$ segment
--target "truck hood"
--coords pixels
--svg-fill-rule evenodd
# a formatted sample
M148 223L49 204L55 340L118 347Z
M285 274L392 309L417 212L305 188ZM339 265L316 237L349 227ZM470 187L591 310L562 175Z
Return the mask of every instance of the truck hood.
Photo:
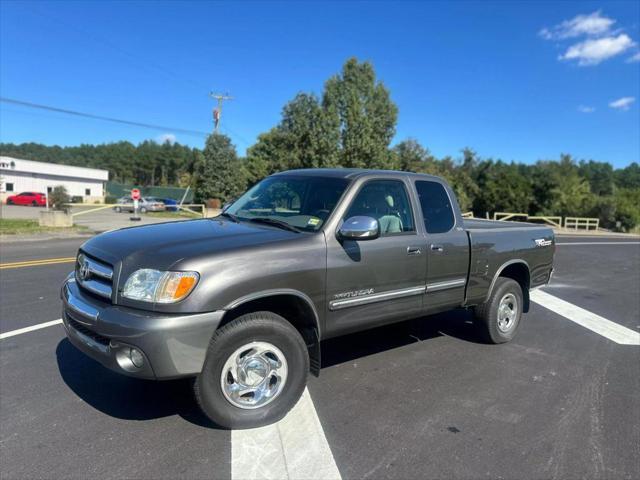
M228 220L215 218L173 222L125 228L104 233L93 238L82 245L81 249L91 255L115 265L120 262L132 261L137 265L148 268L167 269L180 260L232 250L237 250L261 244L294 239L305 235L272 227L244 222L235 223Z

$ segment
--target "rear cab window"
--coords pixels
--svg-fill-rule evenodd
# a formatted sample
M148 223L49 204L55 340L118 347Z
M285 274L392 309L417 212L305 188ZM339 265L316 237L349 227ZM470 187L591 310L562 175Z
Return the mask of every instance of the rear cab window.
M443 185L437 181L416 181L415 184L424 220L426 232L431 234L444 233L450 231L455 224L455 216L449 195Z

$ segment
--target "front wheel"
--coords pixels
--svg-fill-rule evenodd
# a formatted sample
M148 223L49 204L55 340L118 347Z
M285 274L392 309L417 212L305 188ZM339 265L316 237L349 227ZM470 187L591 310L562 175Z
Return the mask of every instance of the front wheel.
M496 344L508 342L514 338L521 319L524 304L522 290L519 284L515 280L508 278L499 277L496 282L490 297L485 303L476 307L475 314L478 325L483 335L488 342Z
M304 340L298 331L282 317L271 312L257 312L244 315L234 320L217 331L210 342L202 371L194 383L195 396L202 410L213 422L225 428L252 428L266 425L281 420L297 402L305 389L309 364L309 356Z

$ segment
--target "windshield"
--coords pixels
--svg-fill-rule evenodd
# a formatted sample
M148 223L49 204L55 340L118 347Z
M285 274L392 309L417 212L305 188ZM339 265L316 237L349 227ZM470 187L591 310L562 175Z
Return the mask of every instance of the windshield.
M250 189L224 211L240 220L250 220L260 218L266 218L283 222L302 231L316 231L321 228L336 206L349 181L341 178L302 177L284 176L273 176L263 180Z

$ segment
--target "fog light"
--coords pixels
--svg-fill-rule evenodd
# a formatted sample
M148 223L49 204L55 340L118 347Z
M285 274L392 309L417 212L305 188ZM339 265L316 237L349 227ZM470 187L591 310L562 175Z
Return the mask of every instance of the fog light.
M143 366L144 362L144 358L142 354L139 350L135 348L131 348L129 351L129 357L132 363L136 368L140 368Z

